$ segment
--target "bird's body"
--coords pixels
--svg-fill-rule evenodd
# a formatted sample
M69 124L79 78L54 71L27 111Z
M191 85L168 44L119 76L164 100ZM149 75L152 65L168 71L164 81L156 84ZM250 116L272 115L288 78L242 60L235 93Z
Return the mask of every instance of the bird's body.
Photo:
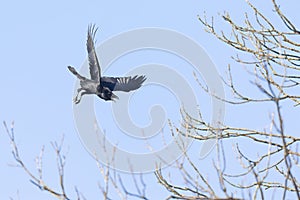
M123 77L101 77L101 70L94 46L94 37L97 30L94 25L88 27L87 47L89 63L89 67L91 78L89 79L81 75L72 67L68 65L68 69L80 80L80 87L77 91L77 96L73 99L76 104L80 102L82 96L86 94L95 94L99 97L107 101L112 100L119 99L112 91L122 91L127 92L138 89L146 79L145 76Z
M81 88L88 92L90 94L97 94L98 91L97 88L99 84L98 82L91 80L88 79L84 81L80 81Z

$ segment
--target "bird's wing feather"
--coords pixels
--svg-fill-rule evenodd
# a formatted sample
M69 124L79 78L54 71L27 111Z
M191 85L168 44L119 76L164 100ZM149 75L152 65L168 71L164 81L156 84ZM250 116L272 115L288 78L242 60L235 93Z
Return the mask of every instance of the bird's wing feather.
M87 44L86 42L87 47L89 64L89 68L92 81L93 80L100 82L101 74L101 70L96 53L94 45L94 38L98 28L94 27L96 26L92 24L88 26Z
M144 76L137 76L137 75L133 77L115 77L117 78L111 77L107 77L106 80L109 86L113 84L115 86L112 88L110 88L114 91L123 91L128 92L140 88L142 84L143 84L146 79L146 77Z

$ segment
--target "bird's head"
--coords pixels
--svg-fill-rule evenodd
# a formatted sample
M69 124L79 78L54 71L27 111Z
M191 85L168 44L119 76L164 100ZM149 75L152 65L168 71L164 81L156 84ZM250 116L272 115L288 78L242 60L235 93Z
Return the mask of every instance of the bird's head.
M106 101L110 100L115 101L117 99L119 99L118 96L113 93L110 89L106 87L102 87L98 94L96 95L99 97L105 100Z

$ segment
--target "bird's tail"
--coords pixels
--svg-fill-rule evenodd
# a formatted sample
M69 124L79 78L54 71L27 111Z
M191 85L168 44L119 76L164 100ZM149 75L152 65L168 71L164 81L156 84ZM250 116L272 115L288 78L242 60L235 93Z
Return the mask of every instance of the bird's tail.
M68 66L68 68L78 79L83 80L86 78L82 76L75 70L75 68L71 66Z

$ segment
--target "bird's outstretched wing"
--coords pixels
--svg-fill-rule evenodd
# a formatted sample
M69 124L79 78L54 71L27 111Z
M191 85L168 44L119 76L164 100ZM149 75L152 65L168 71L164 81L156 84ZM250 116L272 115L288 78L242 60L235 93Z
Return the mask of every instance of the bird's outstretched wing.
M86 45L87 45L88 56L89 64L89 68L92 81L93 80L100 82L101 74L101 70L100 66L96 53L94 45L94 41L95 35L98 29L94 24L90 24L88 28L87 41Z
M137 75L133 77L102 77L101 82L102 85L111 89L111 91L121 91L128 92L140 88L146 79L146 77L144 76L137 76Z

